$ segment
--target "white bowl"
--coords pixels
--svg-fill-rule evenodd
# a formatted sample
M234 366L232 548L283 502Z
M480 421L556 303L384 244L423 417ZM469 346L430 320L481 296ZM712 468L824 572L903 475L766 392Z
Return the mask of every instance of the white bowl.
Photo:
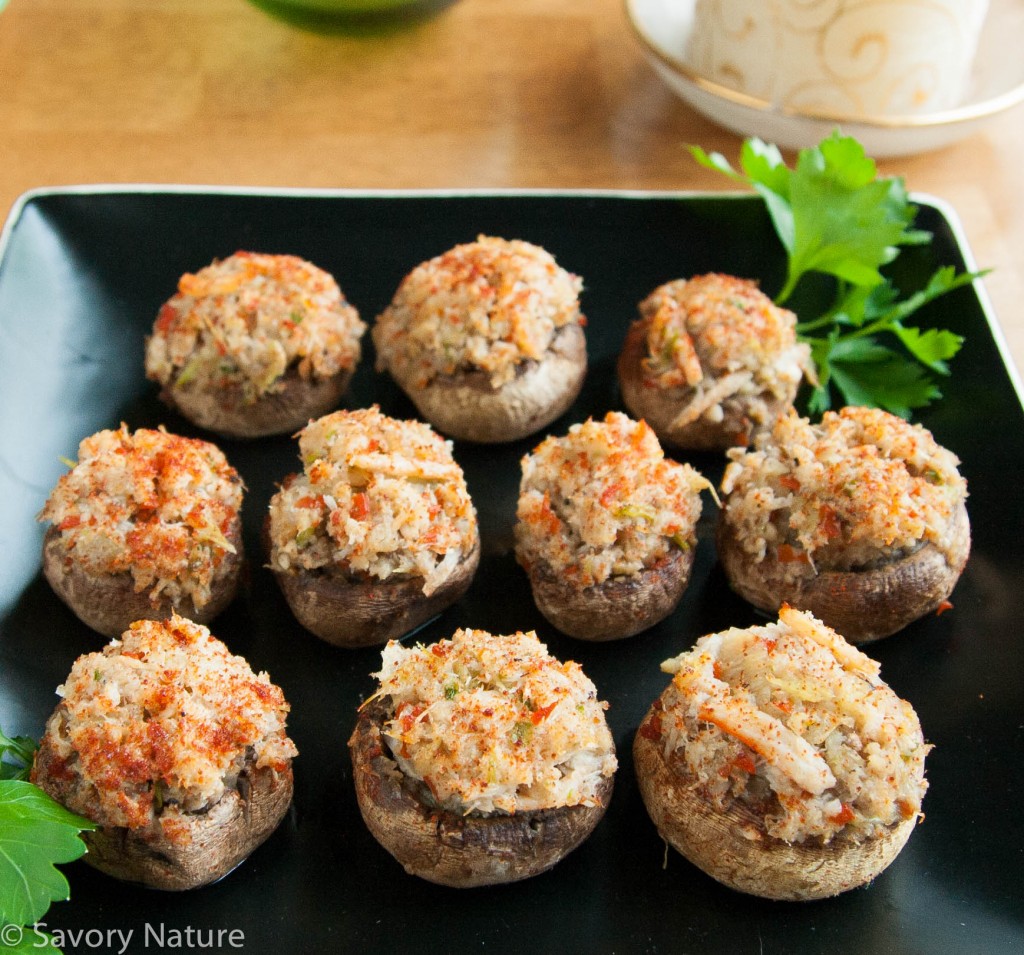
M625 0L626 14L651 66L673 91L695 109L718 124L744 136L756 136L785 148L797 149L815 145L837 127L860 140L869 156L881 157L911 154L941 147L973 133L985 120L1024 101L1024 59L1018 46L1024 33L1024 5L1018 0L991 0L990 12L983 27L968 92L963 103L954 108L928 114L905 116L865 116L807 112L781 106L730 88L697 73L685 60L696 0Z

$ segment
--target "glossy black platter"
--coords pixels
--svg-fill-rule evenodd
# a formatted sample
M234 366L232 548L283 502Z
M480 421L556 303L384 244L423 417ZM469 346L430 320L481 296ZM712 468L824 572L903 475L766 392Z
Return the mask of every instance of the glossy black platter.
M369 835L357 813L346 746L358 704L370 691L379 650L340 651L321 642L296 625L260 557L258 528L275 483L299 465L294 441L219 442L249 487L244 510L250 575L241 597L213 626L214 632L282 686L293 707L289 727L299 749L294 808L281 827L244 865L218 884L186 894L165 894L115 882L80 862L66 866L73 899L53 906L45 920L52 930L133 930L132 951L161 950L158 933L239 929L245 953L343 951L592 953L1017 952L1024 950L1024 685L1022 681L1024 557L1018 496L1024 465L1024 416L982 296L968 287L930 305L924 319L967 336L943 401L918 418L963 459L975 548L950 610L869 647L894 690L914 704L931 743L926 816L897 862L870 886L817 904L770 903L726 891L661 843L639 800L630 759L631 739L647 707L668 681L658 666L706 632L757 621L755 612L731 594L714 559L714 505L707 500L691 587L674 616L636 639L601 646L577 642L553 632L536 610L509 548L521 457L540 437L498 447L455 446L480 515L485 555L470 594L416 637L429 642L465 625L503 632L534 627L557 656L579 660L606 700L621 763L610 811L589 841L550 872L522 884L464 891L440 888L406 875ZM715 269L758 278L769 293L780 288L784 260L759 198L732 195L267 193L101 187L37 192L24 198L8 222L0 263L0 723L6 732L39 735L74 658L104 643L65 609L39 574L42 527L33 519L81 437L103 427L158 425L192 436L197 431L161 406L141 370L144 336L180 274L241 249L298 254L331 271L368 321L386 304L401 277L418 262L481 233L536 241L584 279L591 370L581 398L549 431L620 406L614 361L637 302L659 282ZM953 217L937 203L922 201L918 224L935 232L932 247L907 249L897 262L896 285L918 287L938 264L969 265ZM386 377L374 373L370 338L347 403L411 417L414 409ZM717 482L724 462L718 455L693 455L689 461Z

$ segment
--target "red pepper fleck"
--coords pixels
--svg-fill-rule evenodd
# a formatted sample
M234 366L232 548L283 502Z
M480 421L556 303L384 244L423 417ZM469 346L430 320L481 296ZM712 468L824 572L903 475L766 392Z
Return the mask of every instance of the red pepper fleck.
M660 739L662 734L661 713L655 713L639 727L639 732L642 737L649 740L656 741Z
M554 709L558 702L557 700L546 707L540 707L532 712L530 718L533 725L537 725L547 717Z
M438 546L441 529L440 525L435 524L430 526L426 532L419 538L419 544L427 549Z
M414 724L417 718L424 710L423 706L406 704L400 716L400 721L404 732L408 732Z
M356 520L361 520L369 516L370 510L370 504L368 495L364 492L358 492L353 495L350 511L351 517Z
M953 609L953 604L948 600L942 600L936 609L936 617L947 611Z
M752 775L756 773L756 765L752 757L748 753L742 752L733 761L733 765Z
M160 308L155 325L157 333L165 333L169 332L178 314L175 308L168 303L166 303Z
M808 563L809 559L807 553L797 549L788 544L783 543L778 546L777 551L777 558L782 563L788 563L797 562Z
M833 508L828 505L823 504L819 509L819 521L826 538L833 539L841 536L842 530L837 513Z
M561 530L561 521L551 508L549 496L545 491L541 507L541 516L543 520L543 525L548 532L552 534L558 534Z
M845 825L852 821L855 817L854 810L847 804L843 803L840 812L830 817L830 821L838 825Z
M897 806L903 819L909 819L916 815L917 811L916 807L906 800L902 799L897 800Z
M611 506L618 492L625 489L625 484L624 480L619 480L612 483L606 487L600 496L600 504L606 508Z

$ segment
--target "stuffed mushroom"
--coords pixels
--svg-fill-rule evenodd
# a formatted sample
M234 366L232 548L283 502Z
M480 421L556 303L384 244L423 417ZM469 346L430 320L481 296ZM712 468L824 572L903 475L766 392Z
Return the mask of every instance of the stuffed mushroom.
M716 273L672 281L655 289L639 306L641 318L630 327L617 367L624 403L632 414L649 422L663 443L686 449L718 450L749 443L755 433L770 428L778 416L791 406L802 379L809 374L809 346L796 340L794 313L776 306L752 281Z
M475 630L458 630L451 639L407 648L393 641L385 647L378 691L362 706L350 743L358 805L373 836L409 873L449 887L471 887L526 879L549 869L588 837L607 809L617 766L613 741L595 687L576 663L561 663L550 655L533 632L498 636Z
M553 257L543 249L528 242L481 236L476 242L460 245L416 267L401 283L390 304L377 319L373 332L379 370L388 370L425 419L451 438L482 442L509 442L536 432L566 411L581 390L587 367L586 346L578 297L582 280L559 267Z
M733 590L760 609L773 613L782 602L811 611L856 644L890 635L945 604L968 559L970 544L966 483L957 470L958 460L924 429L878 409L849 407L825 414L817 426L791 412L749 450L733 449L722 481L723 501L717 537L719 557Z
M299 623L335 646L355 647L383 643L406 634L459 599L467 591L480 560L477 518L461 469L453 457L451 446L423 422L392 419L373 408L336 412L309 423L298 436L304 472L287 477L271 500L266 528L270 565Z
M214 444L151 429L130 430L123 424L120 429L99 431L80 442L77 463L57 482L38 518L50 523L43 544L43 573L57 594L83 622L106 636L117 636L136 618L163 619L177 611L205 624L229 605L237 590L243 559L240 509L243 497L243 481Z
M165 890L185 890L213 882L232 870L275 830L291 803L293 786L291 762L297 751L284 729L288 706L280 689L264 674L255 675L244 659L234 655L204 627L175 615L166 621L139 621L101 651L79 656L58 693L63 699L49 719L32 768L32 781L65 807L95 822L98 828L81 834L89 849L84 861L111 876Z
M550 623L568 635L587 640L613 640L635 635L663 619L677 606L688 583L697 543L696 528L702 509L700 491L711 486L693 467L666 459L651 427L612 411L603 420L574 425L564 437L550 436L522 459L522 476L515 529L515 556L528 575L535 603Z
M227 437L244 438L291 433L310 420L336 407L347 387L360 356L360 338L366 328L330 274L295 256L239 252L180 279L177 293L162 306L146 344L145 365L147 376L162 385L161 398L193 423Z
M871 881L896 858L920 818L925 791L924 764L928 746L913 708L879 678L879 665L811 615L784 606L776 623L703 636L692 649L661 665L674 679L648 712L634 739L634 757L640 794L662 838L714 879L738 891L773 899L806 900L833 896Z

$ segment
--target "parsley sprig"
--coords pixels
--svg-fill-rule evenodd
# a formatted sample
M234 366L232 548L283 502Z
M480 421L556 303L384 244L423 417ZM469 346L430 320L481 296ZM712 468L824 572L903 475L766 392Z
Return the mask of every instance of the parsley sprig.
M35 741L29 737L25 736L7 737L0 728L0 780L13 779L19 779L24 780L28 778L36 746Z
M69 887L66 879L54 866L78 859L87 849L78 834L83 830L96 828L93 823L68 811L27 779L36 745L32 739L22 736L8 737L0 729L0 940L0 952L10 951L59 952L48 937L32 928L11 932L12 927L33 926L43 917L52 902L69 898ZM13 944L20 933L22 945Z
M905 298L881 270L895 259L903 246L927 244L932 234L913 228L917 210L910 202L901 177L878 178L876 165L856 139L835 132L816 147L800 151L794 169L787 166L777 148L756 138L746 139L740 153L740 173L721 155L690 147L696 161L752 187L763 197L776 232L787 253L787 278L774 300L780 305L788 301L804 277L813 273L830 276L834 284L833 305L820 315L797 323L798 337L809 344L818 379L808 401L808 411L816 415L831 407L833 386L848 404L878 406L904 417L942 396L935 377L949 375L948 361L961 349L962 337L948 330L918 328L907 320L926 303L973 281L983 273L957 273L953 267L939 267L924 287Z

